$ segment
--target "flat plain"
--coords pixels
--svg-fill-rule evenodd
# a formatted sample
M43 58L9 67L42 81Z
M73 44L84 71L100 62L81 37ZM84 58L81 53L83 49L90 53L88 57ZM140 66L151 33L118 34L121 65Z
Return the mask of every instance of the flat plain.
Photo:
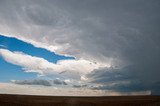
M4 94L0 94L0 106L160 106L160 96L114 96L96 97L85 97L61 96L47 96L29 95L20 95Z

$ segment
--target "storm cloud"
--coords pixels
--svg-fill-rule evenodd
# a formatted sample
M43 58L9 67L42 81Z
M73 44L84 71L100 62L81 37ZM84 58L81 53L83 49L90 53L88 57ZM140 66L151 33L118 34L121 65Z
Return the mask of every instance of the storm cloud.
M120 92L130 92L147 91L151 91L151 94L155 95L159 95L160 91L159 93L160 85L159 87L160 82L159 77L158 78L159 74L158 69L156 70L151 69L150 66L150 65L147 66L142 68L142 65L141 67L135 66L128 66L120 69L112 68L104 68L96 70L87 75L88 78L91 83L99 84L101 86L93 87L93 89L108 90L112 90ZM160 67L156 67L158 68Z
M28 1L20 0L11 1L7 0L0 0L0 33L4 35L9 36L15 37L29 43L33 44L34 46L44 48L58 54L69 55L74 56L77 60L82 59L100 64L105 64L106 66L110 66L110 68L106 67L100 68L95 70L88 75L87 75L91 82L103 84L105 87L107 82L112 84L119 83L115 86L102 88L119 90L123 89L130 90L150 90L156 94L160 94L159 90L160 74L160 27L160 16L159 12L160 8L160 0L123 0L119 1L115 0L67 0L45 0L47 1L39 0L33 0L35 1L27 0ZM126 82L124 87L124 82Z

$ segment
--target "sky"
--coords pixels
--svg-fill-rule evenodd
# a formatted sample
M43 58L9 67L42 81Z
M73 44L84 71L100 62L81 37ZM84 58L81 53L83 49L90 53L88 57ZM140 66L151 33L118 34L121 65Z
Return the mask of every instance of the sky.
M85 95L96 95L100 96L111 95L160 95L160 77L160 61L160 16L159 12L160 8L160 0L123 0L119 1L115 0L40 0L0 0L0 93L10 93L14 91L15 93L26 94L25 90L29 94L57 95L58 90L62 90L64 95L80 95L81 93ZM53 87L52 91L49 90ZM37 88L40 92L36 91Z

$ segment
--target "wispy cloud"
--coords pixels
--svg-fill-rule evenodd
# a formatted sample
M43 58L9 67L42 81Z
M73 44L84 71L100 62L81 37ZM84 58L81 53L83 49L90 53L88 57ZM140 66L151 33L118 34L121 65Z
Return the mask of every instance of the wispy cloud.
M0 45L0 47L4 48L8 48L4 45Z

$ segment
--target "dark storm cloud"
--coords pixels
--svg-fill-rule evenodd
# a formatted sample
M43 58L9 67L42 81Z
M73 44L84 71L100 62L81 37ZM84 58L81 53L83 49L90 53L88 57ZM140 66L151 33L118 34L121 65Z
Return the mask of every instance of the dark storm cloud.
M120 92L132 92L141 91L150 90L152 94L157 95L159 95L160 94L159 89L160 89L159 82L160 84L159 76L159 72L155 72L157 70L150 68L151 66L149 65L145 67L143 65L143 68L136 66L131 65L120 69L110 68L105 68L93 71L92 73L88 74L88 77L92 83L100 84L103 85L92 89L110 90L114 90ZM154 70L154 73L153 71L151 70ZM160 68L160 67L156 67L159 68Z
M54 84L59 85L67 85L67 83L66 82L59 79L55 79L53 82Z
M72 86L75 88L86 88L88 86L85 84L80 84L76 85L76 84Z
M159 12L160 8L160 0L119 0L121 1L113 0L48 0L44 1L40 0L36 0L32 1L28 0L27 1L19 0L12 1L6 0L0 0L0 32L5 33L13 34L18 38L23 35L25 39L56 46L63 48L54 51L58 53L62 53L75 56L77 59L82 58L98 62L110 63L110 64L117 68L109 69L105 68L97 70L89 75L90 79L97 83L105 84L107 82L130 81L126 86L121 83L110 88L106 87L103 88L112 89L117 89L115 90L126 88L126 90L152 90L153 94L159 94L160 71L160 16ZM49 39L44 40L44 36Z
M16 33L17 31L22 35L28 39L30 39L40 42L43 42L43 37L44 35L49 38L43 43L47 43L51 45L56 45L69 44L69 47L62 50L65 54L70 54L79 58L84 57L106 62L107 61L112 61L113 63L120 64L137 61L136 57L142 61L145 59L139 57L146 57L150 55L150 52L155 50L159 52L159 32L160 23L159 21L160 17L159 12L160 2L157 0L148 1L142 0L124 0L120 1L110 0L86 0L82 1L74 0L76 1L71 0L63 1L56 0L50 1L51 0L42 1L44 0L26 1L20 0L10 1L4 0L6 1L1 1L0 11L0 15L1 23L9 29L11 27L11 32ZM59 29L65 29L64 32L59 31L55 32L49 32L54 29L58 30ZM32 35L31 38L27 35Z

